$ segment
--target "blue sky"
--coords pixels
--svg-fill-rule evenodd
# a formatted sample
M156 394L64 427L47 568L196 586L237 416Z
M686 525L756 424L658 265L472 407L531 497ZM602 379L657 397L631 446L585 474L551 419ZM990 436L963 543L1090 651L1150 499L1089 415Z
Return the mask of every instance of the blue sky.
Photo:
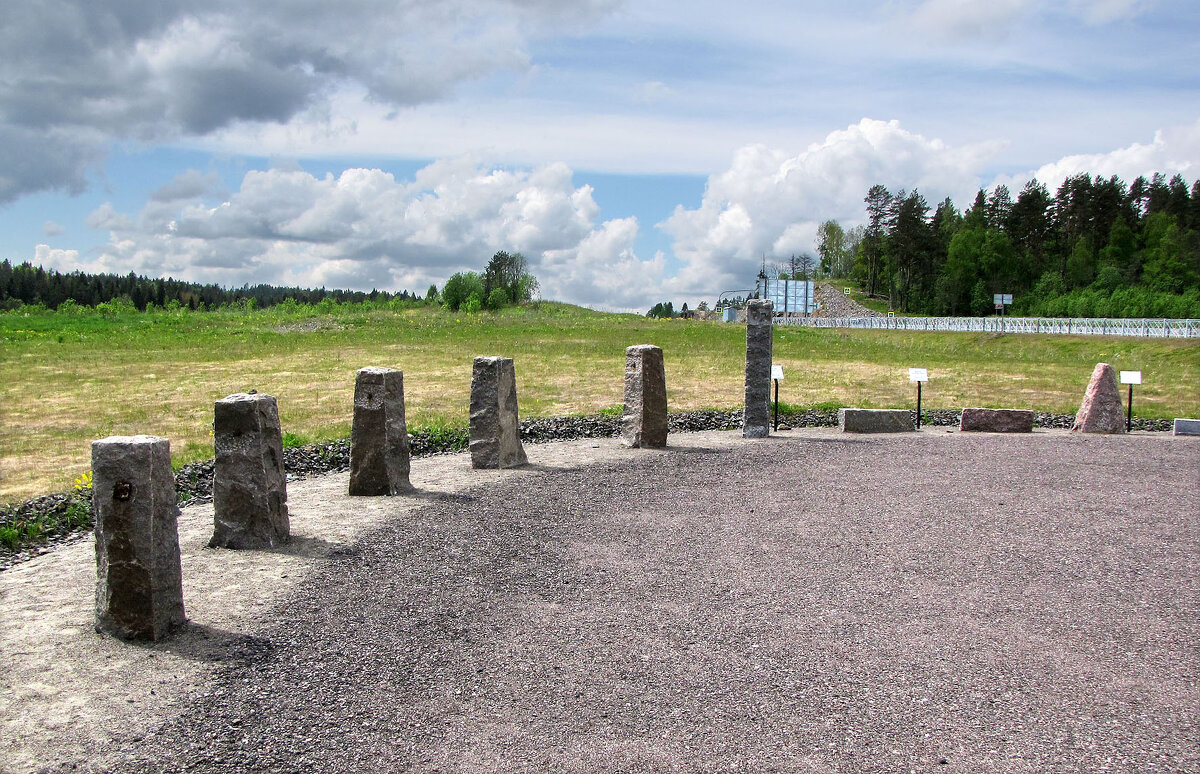
M70 270L134 272L234 285L254 282L422 290L457 271L481 268L496 249L519 250L528 256L547 297L604 308L644 310L660 299L691 303L747 282L761 260L814 250L816 226L829 217L851 226L862 218L862 197L874 182L968 204L978 188L1004 183L1016 190L1034 175L1052 187L1077 171L1132 178L1158 171L1200 178L1200 7L1181 0L890 0L879 2L655 2L507 0L342 0L265 0L251 4L222 0L107 0L11 0L0 13L0 43L25 55L0 62L0 256Z

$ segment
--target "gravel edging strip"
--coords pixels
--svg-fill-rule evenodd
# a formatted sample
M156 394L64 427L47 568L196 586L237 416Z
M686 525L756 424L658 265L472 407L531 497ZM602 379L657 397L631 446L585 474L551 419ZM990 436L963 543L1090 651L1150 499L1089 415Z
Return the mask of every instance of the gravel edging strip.
M0 528L36 523L45 526L37 541L19 544L15 549L0 545L0 571L74 540L92 530L91 488L40 496L0 510ZM525 443L546 443L577 439L619 437L621 416L613 414L592 415L526 419L521 422L521 437ZM290 481L349 470L350 439L284 448L284 467ZM668 423L670 433L740 429L743 411L739 409L670 413ZM410 452L415 457L462 452L469 446L466 428L425 428L410 435ZM180 505L211 501L214 462L210 459L185 465L175 476ZM779 429L837 426L837 409L813 409L781 413ZM922 410L922 424L930 426L958 426L961 412L954 410ZM1075 415L1036 413L1034 425L1039 428L1068 429L1074 424ZM1171 432L1172 421L1134 418L1134 431Z

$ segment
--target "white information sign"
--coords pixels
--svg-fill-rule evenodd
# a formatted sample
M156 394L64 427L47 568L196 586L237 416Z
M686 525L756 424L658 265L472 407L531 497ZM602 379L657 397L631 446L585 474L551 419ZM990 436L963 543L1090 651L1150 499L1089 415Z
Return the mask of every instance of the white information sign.
M926 368L908 368L910 382L928 382L928 373Z
M1013 298L1011 294L994 294L994 304L999 305L1011 305L1013 302Z
M784 376L782 366L778 365L772 365L772 374L771 376L772 380L783 380Z
M1007 305L1012 305L1013 301L1013 296L1010 294L1003 294L1003 303Z
M1141 385L1142 383L1142 371L1120 371L1120 384Z

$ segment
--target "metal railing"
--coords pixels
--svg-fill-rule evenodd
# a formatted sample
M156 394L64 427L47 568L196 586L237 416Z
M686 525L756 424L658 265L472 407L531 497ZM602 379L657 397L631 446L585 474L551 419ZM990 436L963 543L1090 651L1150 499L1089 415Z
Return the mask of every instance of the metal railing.
M774 324L818 328L847 328L916 331L938 331L1081 335L1126 336L1161 338L1200 338L1200 320L1194 319L1047 318L951 317L893 317L877 316L846 318L781 317L774 320Z

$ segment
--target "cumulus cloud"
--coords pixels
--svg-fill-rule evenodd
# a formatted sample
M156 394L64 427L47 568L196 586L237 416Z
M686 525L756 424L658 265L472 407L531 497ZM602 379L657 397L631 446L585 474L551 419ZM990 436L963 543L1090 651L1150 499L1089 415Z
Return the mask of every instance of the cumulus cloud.
M42 231L45 236L51 237L63 234L65 229L59 224L52 220L47 220L43 222Z
M699 209L678 208L661 226L674 238L674 253L685 266L665 284L677 293L691 297L710 296L723 290L746 287L756 273L762 260L781 261L793 253L812 252L818 223L831 218L850 224L863 220L863 198L871 185L881 183L893 191L919 189L931 204L949 195L958 201L972 197L981 183L981 169L1003 146L993 142L957 147L904 130L897 121L862 120L795 155L758 144L738 149L729 169L710 178Z
M8 0L0 36L0 106L0 203L36 190L83 190L88 169L100 164L111 140L157 141L185 135L200 135L248 122L286 122L307 111L317 111L333 93L348 86L362 89L370 100L397 107L441 99L459 83L503 69L528 66L527 41L576 26L609 10L614 0L551 3L538 0L345 0L335 3L276 0L248 3L232 0L54 0Z
M633 250L639 229L635 217L599 223L600 212L589 186L574 186L572 170L560 163L529 170L499 169L470 156L435 161L406 182L378 169L353 169L320 178L296 168L251 171L244 176L239 189L215 207L200 198L210 190L203 177L185 174L165 187L172 193L157 195L135 216L118 212L109 204L95 210L88 224L110 231L110 244L102 250L91 270L143 273L235 285L260 282L287 285L424 290L431 283L441 284L454 271L481 270L496 249L524 252L547 296L608 308L641 308L663 276L664 257L641 260Z
M1053 188L1069 176L1085 173L1108 177L1116 175L1128 183L1140 176L1149 177L1158 171L1169 175L1176 172L1194 178L1200 164L1200 120L1192 124L1157 130L1149 143L1136 143L1105 153L1070 155L1042 166L1031 173L1009 179L1016 183L1033 177Z

